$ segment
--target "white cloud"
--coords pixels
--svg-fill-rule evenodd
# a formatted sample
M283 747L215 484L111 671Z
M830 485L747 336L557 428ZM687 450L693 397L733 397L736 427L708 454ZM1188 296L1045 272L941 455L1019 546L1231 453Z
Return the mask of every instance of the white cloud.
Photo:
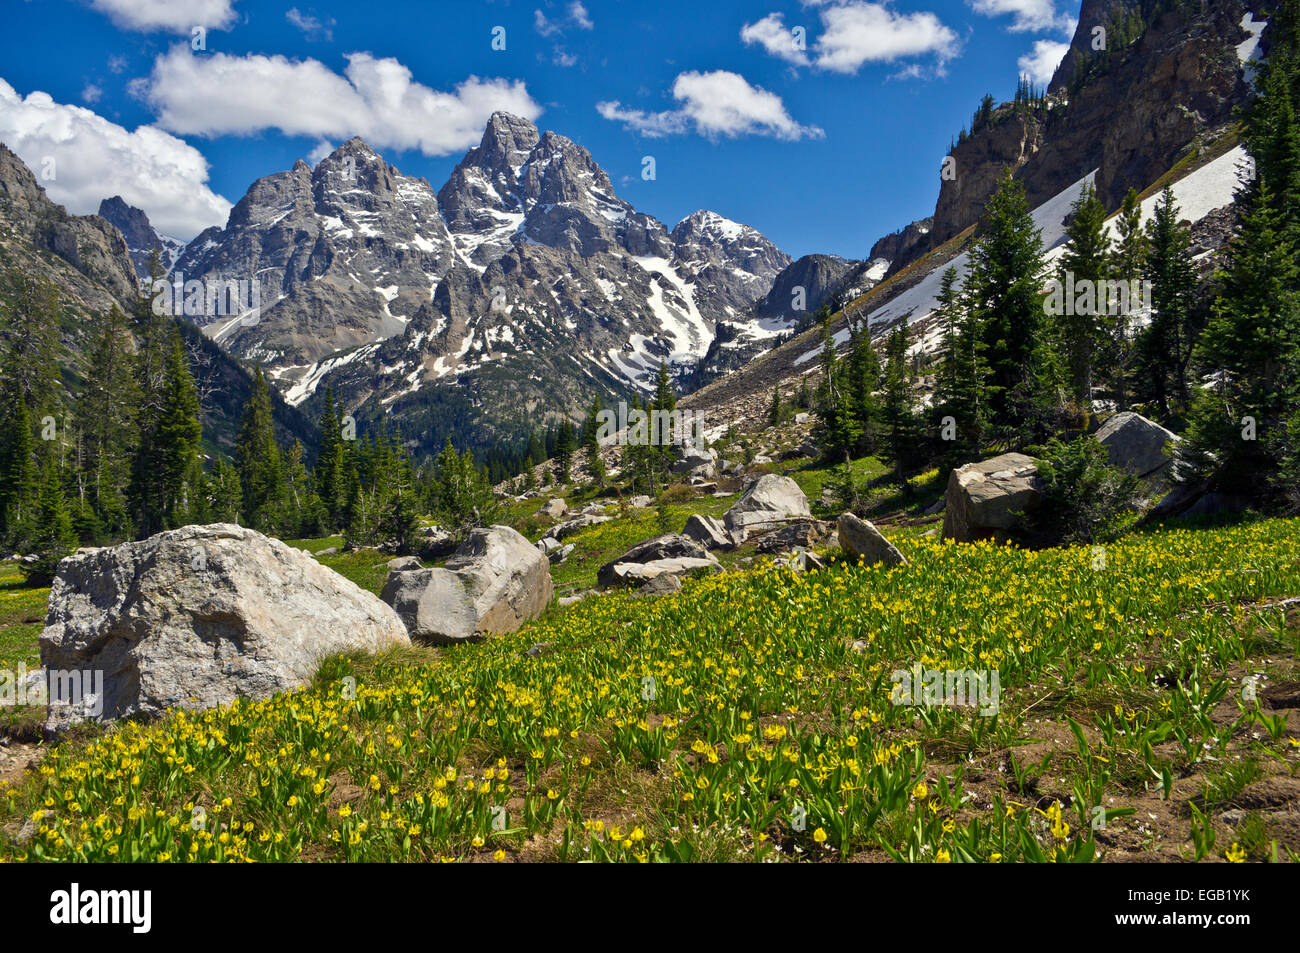
M102 89L93 83L87 82L84 87L81 96L83 102L94 105L102 96Z
M195 26L219 29L226 29L235 22L234 0L91 0L92 8L107 15L120 28L143 32L161 31L189 35Z
M582 2L576 0L569 5L569 10L570 18L575 25L584 30L592 30L595 26Z
M102 199L119 194L130 204L143 209L161 232L188 239L207 226L224 224L232 204L208 187L209 165L200 152L185 142L152 126L139 126L133 133L83 107L56 103L46 92L33 92L24 99L6 82L0 79L0 137L38 176L48 158L54 158L54 178L38 180L53 200L65 205L72 214L95 213Z
M323 21L318 17L300 12L295 6L288 11L285 16L287 21L300 30L308 41L314 42L320 40L328 42L333 40L332 28L337 22L332 18Z
M1078 21L1067 14L1057 14L1054 0L970 0L970 6L977 13L990 17L995 17L1010 14L1014 20L1008 29L1013 32L1042 32L1050 30L1059 30L1072 34Z
M624 109L619 101L603 101L597 103L596 109L604 119L623 123L627 127L643 135L654 138L686 132L689 127L686 115L680 111L669 111L654 113L632 109Z
M782 13L774 12L752 24L744 24L739 37L747 45L760 45L770 54L796 65L805 66L810 63L805 50L796 46L794 34L784 23Z
M934 56L938 71L958 52L958 35L931 12L900 14L882 4L852 0L827 6L820 14L824 30L816 44L816 65L822 69L843 73L855 73L865 62L888 62L920 56Z
M800 125L791 118L779 96L761 88L752 86L740 75L726 71L701 72L692 71L679 74L674 82L672 94L682 104L678 109L654 113L624 108L618 101L597 103L597 109L604 118L620 122L646 136L657 137L686 132L690 129L708 137L758 135L790 140L823 137L823 132L819 128Z
M1031 52L1018 58L1018 65L1021 75L1027 76L1037 84L1046 85L1051 79L1056 69L1070 48L1070 43L1045 40L1037 40Z
M544 37L548 37L556 34L561 31L561 27L548 19L541 9L534 10L534 26L537 32Z
M336 146L327 140L321 139L313 148L307 156L307 160L313 167L329 155L335 150Z
M813 48L813 56L796 47L793 34L784 22L782 14L775 12L741 29L741 38L746 44L762 46L767 52L797 66L812 65L822 70L850 74L856 73L865 63L889 62L920 57L934 57L936 72L942 73L947 62L958 54L958 35L932 12L897 13L886 4L861 0L803 0L805 7L818 7L822 31ZM921 76L924 72L918 64L910 64L898 76Z
M219 53L196 57L182 44L157 59L142 94L158 113L158 125L177 133L208 136L253 134L271 128L287 134L344 140L358 134L377 148L418 149L426 155L446 155L475 146L491 113L501 109L534 121L542 111L522 82L470 76L448 93L413 82L411 70L393 58L376 58L368 53L351 53L342 76L315 59L291 60L283 56L235 56Z

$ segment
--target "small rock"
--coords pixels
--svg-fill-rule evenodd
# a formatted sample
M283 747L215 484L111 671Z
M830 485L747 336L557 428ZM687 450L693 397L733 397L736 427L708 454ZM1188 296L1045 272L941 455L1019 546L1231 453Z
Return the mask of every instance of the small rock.
M568 506L565 500L558 498L553 498L541 507L538 512L542 515L546 516L554 520L562 519L568 512Z
M709 550L732 550L736 544L723 523L715 518L701 514L693 514L688 520L682 532L683 535Z
M868 565L883 563L887 565L906 565L907 561L896 547L883 536L873 524L850 513L844 513L838 519L838 532L840 544L843 551L851 560Z
M682 585L680 580L675 574L664 572L651 579L642 587L641 592L648 595L668 595L682 591Z

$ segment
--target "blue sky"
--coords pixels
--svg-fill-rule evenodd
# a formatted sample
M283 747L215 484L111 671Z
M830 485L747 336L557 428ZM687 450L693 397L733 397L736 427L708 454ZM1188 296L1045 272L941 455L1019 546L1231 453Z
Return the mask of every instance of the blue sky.
M0 138L36 171L52 197L79 213L94 211L100 198L117 192L146 210L159 229L187 239L206 224L218 224L254 179L320 154L359 133L401 171L441 185L495 108L510 108L590 149L626 200L671 225L699 207L757 227L791 255L824 252L863 258L875 238L933 212L942 157L986 90L1006 100L1027 68L1047 76L1073 30L1078 3L1069 0L800 0L620 2L616 0L500 0L482 3L229 0L8 0L0 43ZM655 157L655 180L641 179L644 156ZM193 49L198 24L204 49Z

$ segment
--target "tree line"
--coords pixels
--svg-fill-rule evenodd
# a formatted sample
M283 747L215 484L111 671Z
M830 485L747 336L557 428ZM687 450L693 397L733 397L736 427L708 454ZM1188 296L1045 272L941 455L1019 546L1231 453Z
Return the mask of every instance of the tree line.
M389 432L383 422L363 435L327 390L319 419L320 440L312 467L300 440L282 447L276 436L269 386L260 368L254 370L252 391L242 409L232 455L204 454L200 399L177 321L155 311L144 294L127 314L114 305L97 323L76 367L59 335L61 301L55 286L17 267L0 275L0 409L6 423L0 430L0 548L37 557L23 566L31 576L48 580L59 560L81 545L100 545L141 538L189 523L236 522L286 539L340 533L352 545L385 545L405 553L417 548L418 515L429 514L456 533L492 514L491 474L468 450L459 453L450 444L434 459L415 466L399 431ZM545 459L541 439L535 437L537 457Z

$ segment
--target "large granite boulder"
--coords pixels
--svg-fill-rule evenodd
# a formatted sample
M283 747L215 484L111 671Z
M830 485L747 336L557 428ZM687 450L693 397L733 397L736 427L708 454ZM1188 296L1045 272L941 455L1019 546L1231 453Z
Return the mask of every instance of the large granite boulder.
M1020 515L1036 509L1042 502L1041 483L1037 475L1037 460L1026 455L1012 452L952 470L945 495L943 538L967 542L987 538L1005 538L1011 530L1019 525Z
M102 687L76 704L50 704L46 728L56 731L82 720L110 720L133 715L154 716L171 707L206 709L244 698L260 699L307 684L324 656L347 652L376 652L410 643L404 625L389 606L315 560L310 554L236 525L217 524L166 531L142 541L80 552L59 563L40 644L42 664L49 671L92 673Z
M1119 412L1107 418L1096 432L1095 439L1107 450L1110 464L1144 480L1153 479L1167 470L1172 459L1173 451L1180 438L1169 430L1133 412Z
M793 479L775 474L764 474L748 485L741 497L724 515L724 522L734 539L740 542L753 533L774 528L791 519L811 517L808 499Z
M844 513L839 518L837 526L840 545L844 554L854 561L866 565L881 563L888 565L904 565L908 562L898 549L870 522L862 519L851 513Z
M413 639L435 644L452 644L490 634L513 632L545 610L554 592L547 557L515 530L501 525L474 529L444 567L390 572L380 597L393 607Z

